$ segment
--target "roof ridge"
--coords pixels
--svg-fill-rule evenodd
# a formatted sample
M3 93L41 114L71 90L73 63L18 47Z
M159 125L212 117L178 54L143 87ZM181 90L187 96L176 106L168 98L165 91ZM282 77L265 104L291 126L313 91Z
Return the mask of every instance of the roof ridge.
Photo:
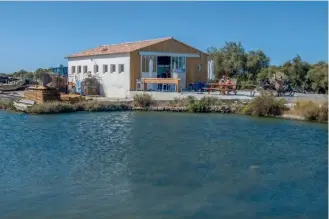
M114 44L110 44L98 46L98 47L102 47L115 46L125 44L129 44L142 42L153 41L160 40L173 39L173 37L161 37L163 38L158 38L152 39L142 40L127 42L118 43Z

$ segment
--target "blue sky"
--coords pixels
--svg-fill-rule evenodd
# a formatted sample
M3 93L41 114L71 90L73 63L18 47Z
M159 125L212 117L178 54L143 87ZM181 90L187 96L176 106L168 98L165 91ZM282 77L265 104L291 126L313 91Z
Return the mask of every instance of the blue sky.
M225 41L241 41L246 50L261 49L271 58L271 64L280 64L298 54L305 60L312 63L328 59L328 2L323 2L0 2L0 72L9 73L23 68L32 71L39 67L45 68L62 64L67 65L66 55L101 45L171 36L204 51L211 46L221 47Z

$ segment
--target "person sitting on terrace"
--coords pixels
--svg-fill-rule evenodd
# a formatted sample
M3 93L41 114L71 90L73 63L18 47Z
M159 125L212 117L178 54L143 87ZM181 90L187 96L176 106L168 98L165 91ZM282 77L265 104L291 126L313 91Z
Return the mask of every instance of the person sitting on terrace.
M229 77L228 77L226 81L227 86L228 85L232 84L232 83Z
M223 75L219 82L220 83L225 83L225 79Z

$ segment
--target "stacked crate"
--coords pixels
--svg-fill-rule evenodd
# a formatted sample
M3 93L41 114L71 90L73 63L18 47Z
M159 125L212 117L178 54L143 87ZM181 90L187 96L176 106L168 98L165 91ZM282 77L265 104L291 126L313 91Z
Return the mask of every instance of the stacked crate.
M82 81L83 94L86 96L98 95L99 93L99 83L96 78L87 78Z
M25 91L24 95L24 99L30 100L34 101L39 104L42 103L49 101L59 101L60 99L60 92L53 88L50 88L41 86L37 86L35 87L30 87Z
M61 94L60 97L61 101L66 102L73 104L84 100L84 97L81 96L77 94Z

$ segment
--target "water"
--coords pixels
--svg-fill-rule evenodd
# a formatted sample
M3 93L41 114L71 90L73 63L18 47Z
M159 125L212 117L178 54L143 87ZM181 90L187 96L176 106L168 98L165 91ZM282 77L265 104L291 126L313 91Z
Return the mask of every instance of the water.
M327 172L327 150L328 130L326 125L320 124L273 119L259 119L245 116L210 114L138 113L129 112L119 113L82 113L40 116L13 114L1 111L0 116L1 129L0 134L0 218L23 219L48 218L115 219L197 218L327 218Z

